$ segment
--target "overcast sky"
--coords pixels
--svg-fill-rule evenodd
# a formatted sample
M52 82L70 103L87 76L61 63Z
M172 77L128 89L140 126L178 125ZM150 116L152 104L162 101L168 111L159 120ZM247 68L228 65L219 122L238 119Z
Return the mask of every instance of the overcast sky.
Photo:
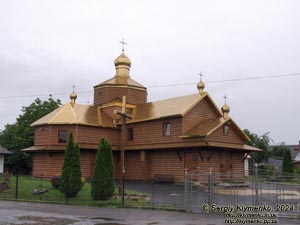
M270 132L270 137L276 142L285 142L289 144L298 144L300 137L300 49L300 1L286 0L213 1L201 0L190 1L162 0L141 1L69 0L0 0L0 130L5 124L15 122L15 118L21 113L21 108L30 104L38 97L45 101L50 94L66 103L72 90L72 85L75 84L79 103L85 104L93 102L93 86L115 75L113 60L121 53L121 41L123 36L126 42L125 53L132 60L131 77L148 88L148 100L152 101L190 94L197 93L196 84L199 80L198 72L203 72L207 90L220 108L223 104L225 92L228 97L227 102L231 109L230 115L242 128L258 134ZM233 82L210 82L253 77L284 75L299 74L268 79L258 79ZM187 84L176 86L168 86L172 84Z

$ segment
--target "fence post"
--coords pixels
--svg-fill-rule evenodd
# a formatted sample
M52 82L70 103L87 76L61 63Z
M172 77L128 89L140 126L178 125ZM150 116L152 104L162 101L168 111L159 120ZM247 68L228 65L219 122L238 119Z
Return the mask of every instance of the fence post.
M211 195L212 181L212 172L210 169L208 176L208 205L211 206Z
M67 177L67 182L65 190L66 202L67 206L69 203L69 174Z
M256 162L254 166L255 166L255 205L258 205L259 204L259 200L258 185L258 165Z
M189 209L188 204L189 203L188 194L188 188L189 190L188 183L188 171L186 167L184 170L184 208L188 213Z
M17 171L16 176L16 183L15 196L15 200L18 200L18 180L19 176Z

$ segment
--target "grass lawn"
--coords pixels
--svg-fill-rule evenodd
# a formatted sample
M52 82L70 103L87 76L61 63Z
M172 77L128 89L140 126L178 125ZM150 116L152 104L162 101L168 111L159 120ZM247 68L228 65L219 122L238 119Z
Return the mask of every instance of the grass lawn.
M35 178L24 176L20 176L18 182L18 200L40 202L46 202L59 203L66 204L66 199L63 193L52 187L50 180ZM69 204L78 205L102 206L113 207L120 207L122 206L120 197L118 195L118 188L115 189L115 194L110 200L102 201L94 201L91 196L91 184L86 182L82 190L78 193L76 197L69 199ZM125 202L125 206L134 207L148 207L150 204L149 197L141 193L136 192L128 190L126 190ZM9 185L9 189L0 192L0 199L15 200L16 186L16 177L14 176L10 178ZM37 195L32 194L33 189L45 189L49 191L45 193ZM0 183L2 179L0 176Z

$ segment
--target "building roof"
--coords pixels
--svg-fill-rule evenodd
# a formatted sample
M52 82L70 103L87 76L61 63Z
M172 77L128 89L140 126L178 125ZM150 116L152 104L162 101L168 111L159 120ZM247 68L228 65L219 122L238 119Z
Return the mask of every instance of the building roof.
M130 123L144 121L158 119L173 117L179 116L183 116L194 106L198 103L205 98L208 98L215 107L221 117L223 115L207 92L202 95L196 94L166 99L137 105L137 107L133 109L133 119L127 122Z
M0 147L0 155L8 155L13 153L11 152L10 151L6 149L1 146Z
M243 136L242 137L245 141L249 141L250 140L248 136L243 132L233 120L229 117L225 119L222 117L218 118L208 119L206 119L197 124L190 130L180 137L185 138L200 137L204 137L208 136L218 129L218 128L222 126L226 123L229 123L233 125L236 129L239 135Z
M114 126L112 121L116 119L109 115L100 107L99 114L98 112L98 107L96 106L83 105L75 103L74 105L70 102L69 102L31 124L32 127L36 126L48 124L77 124L95 126ZM206 93L201 96L198 94L184 96L178 97L157 101L141 104L134 106L130 105L133 107L132 120L128 120L127 123L131 123L150 120L172 117L181 116L185 115L190 109L198 103L205 98L208 98L215 106L215 104L209 95ZM110 106L112 107L116 106L120 107L120 104L116 102ZM222 114L216 105L215 107L221 117ZM108 106L102 106L106 108ZM99 117L101 112L101 118Z
M58 108L40 119L31 124L32 127L36 126L48 124L77 124L95 126L99 126L99 121L97 112L97 108L93 106L77 104L72 105L70 102Z
M116 76L103 82L99 84L94 86L94 88L96 88L100 86L129 86L138 88L147 89L143 85L137 82L131 78L129 77L124 77Z
M203 120L186 133L182 136L183 138L190 137L198 137L207 136L209 135L218 128L224 124L228 121L229 121L229 117L228 119L220 118L214 118L212 119L207 119Z

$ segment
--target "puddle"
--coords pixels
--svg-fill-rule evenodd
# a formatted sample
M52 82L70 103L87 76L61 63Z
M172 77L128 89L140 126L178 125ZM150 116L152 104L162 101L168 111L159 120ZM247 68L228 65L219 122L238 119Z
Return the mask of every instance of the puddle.
M25 222L26 223L22 223L22 225L32 225L36 224L41 225L54 225L52 224L59 225L67 225L72 224L76 222L78 222L78 220L74 220L63 218L51 217L33 216L30 215L26 216L21 216L16 218L18 219Z

